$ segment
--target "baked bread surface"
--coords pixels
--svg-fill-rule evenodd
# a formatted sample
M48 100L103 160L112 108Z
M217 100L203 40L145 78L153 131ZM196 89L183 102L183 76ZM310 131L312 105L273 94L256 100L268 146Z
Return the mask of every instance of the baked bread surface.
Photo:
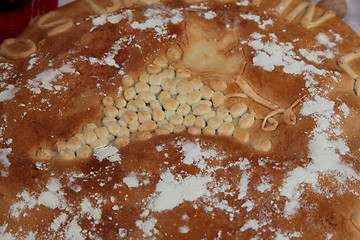
M45 15L35 18L18 38L4 41L0 48L0 110L1 122L0 175L0 238L5 239L360 239L359 162L359 79L360 38L343 22L334 16L332 12L300 0L288 1L269 0L257 1L112 1L106 2L85 0L72 3Z

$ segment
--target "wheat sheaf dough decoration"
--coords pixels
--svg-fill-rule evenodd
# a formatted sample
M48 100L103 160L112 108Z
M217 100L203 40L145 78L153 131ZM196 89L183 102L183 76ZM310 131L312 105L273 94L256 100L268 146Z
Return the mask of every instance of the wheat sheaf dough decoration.
M90 123L85 124L82 131L74 135L65 141L57 141L53 149L40 148L37 152L37 158L41 159L60 158L64 160L68 160L88 158L96 148L104 145L125 146L131 142L146 140L158 135L186 132L192 135L200 134L230 136L240 143L249 145L257 151L266 153L272 149L272 141L264 136L252 136L250 129L255 126L257 120L263 120L262 128L263 132L276 130L278 123L272 116L280 113L284 115L284 122L289 125L295 125L296 117L292 110L302 99L297 100L287 109L280 109L277 105L259 95L246 81L241 75L245 66L245 58L239 46L236 35L230 32L214 40L205 37L204 26L197 24L187 24L186 30L188 42L168 48L166 54L157 56L146 68L144 72L136 79L132 76L126 75L122 78L123 92L122 96L115 98L108 96L102 99L103 109L103 116L100 124ZM271 111L265 118L256 113L252 107L240 99L246 98L267 108ZM228 88L231 83L237 84L242 92L228 92ZM230 105L226 104L226 99L235 98ZM219 70L219 60L223 63ZM200 59L209 59L209 61L200 61Z
M309 29L314 28L319 26L328 20L334 17L336 17L336 13L334 11L330 10L325 11L322 16L321 16L316 20L314 20L315 13L316 7L317 7L313 1L304 1L295 6L293 9L291 9L289 13L284 16L285 11L289 8L291 4L294 0L281 0L272 10L273 12L277 14L282 15L285 21L290 22L294 21L296 17L300 15L304 10L306 10L305 15L301 18L300 23L301 26L307 29Z

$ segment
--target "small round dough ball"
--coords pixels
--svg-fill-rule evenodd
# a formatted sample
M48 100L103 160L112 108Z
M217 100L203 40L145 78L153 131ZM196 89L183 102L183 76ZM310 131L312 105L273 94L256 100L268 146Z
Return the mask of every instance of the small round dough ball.
M171 123L166 123L165 125L164 123L162 127L168 129L170 133L172 133L174 129L174 125Z
M137 122L138 120L137 115L134 111L128 110L125 112L124 112L121 118L126 124L133 124Z
M208 126L214 129L218 129L223 123L223 120L221 118L217 117L214 117L210 119L207 122L207 126Z
M203 128L203 134L208 135L215 135L215 129L209 126L205 126L207 127Z
M104 117L102 121L103 125L106 125L112 122L117 122L116 118L112 117Z
M102 138L100 139L99 139L94 142L89 146L93 149L97 148L101 146L105 146L109 144L109 140L106 138L107 139Z
M203 99L210 100L212 97L214 93L214 91L210 88L207 86L205 85L201 87L200 90L200 91L202 94Z
M176 84L172 79L168 78L166 78L162 79L162 81L161 86L163 90L170 91L174 89L176 89Z
M161 75L157 74L153 74L155 75L151 75L149 79L149 84L152 86L156 86L160 87L161 83L162 83L162 79Z
M152 116L151 112L145 111L140 111L142 112L138 112L138 118L140 123L143 123L147 121L151 120Z
M75 159L75 157L76 157L74 152L73 151L69 149L65 149L65 150L60 151L59 155L62 160L70 161L71 160Z
M148 92L150 88L150 86L146 83L141 82L137 82L135 85L135 91L138 93L144 92Z
M176 89L177 87L177 92L180 94L184 94L192 92L194 90L193 86L191 82L187 80L179 80L181 81L177 84Z
M157 56L154 60L153 63L163 68L167 68L169 63L168 60L165 55L159 55L161 56Z
M197 91L200 90L200 89L203 85L203 83L201 79L199 78L193 78L191 81L191 82L195 91L196 89Z
M185 104L180 104L176 111L178 115L184 116L188 115L191 111L191 107L189 105Z
M111 96L107 96L103 98L102 101L102 102L105 107L108 106L113 106L114 104L114 100Z
M157 74L161 72L162 72L162 68L159 65L155 64L149 64L146 69L147 73L152 74Z
M121 97L122 98L119 98L115 100L115 104L116 108L120 109L125 108L127 103L125 99Z
M131 124L128 125L128 127L131 133L134 133L138 131L140 125L138 121L136 122L135 122Z
M147 73L142 73L139 77L139 81L145 83L149 83L150 75Z
M109 132L107 128L105 127L99 127L95 129L95 133L96 133L99 139L107 139L109 135Z
M201 128L204 128L206 126L206 122L205 121L202 117L198 116L197 118L196 116L195 125L196 126L197 126Z
M183 125L176 125L174 128L174 133L178 133L185 132L186 131L186 127Z
M210 89L211 88L215 91L225 91L227 88L227 82L225 80L221 79L214 79L209 82Z
M112 106L106 106L103 110L104 114L106 117L110 117L115 118L118 114L118 109L114 106L110 105Z
M192 105L196 104L197 103L201 100L202 96L202 93L199 91L192 91L194 92L190 92L188 95L187 102L187 104Z
M98 138L94 130L86 130L88 131L84 131L84 137L86 144L90 144L89 145L96 141Z
M192 126L188 128L188 133L192 135L197 135L201 134L201 128L197 126Z
M184 119L183 124L187 127L193 126L195 125L196 117L193 115L186 115Z
M235 118L235 119L240 117L246 113L248 109L247 105L244 103L243 103L239 102L241 103L236 103L231 106L230 109L230 113L233 118Z
M66 142L64 141L58 141L55 143L57 151L59 154L61 151L66 149L67 148L66 146Z
M116 122L112 122L106 125L106 126L110 134L115 135L113 136L117 136L119 133L121 128L120 124L119 124Z
M169 91L162 91L158 96L157 100L158 99L160 103L163 103L164 100L171 98L171 95Z
M127 75L122 78L122 82L123 86L129 88L127 87L131 87L134 83L135 82L133 77L131 76Z
M119 137L124 136L128 136L128 137L130 136L130 132L129 128L125 127L121 126L123 127L120 127L119 131L116 136Z
M161 102L160 104L159 100L156 99L154 100L150 103L150 108L153 110L158 109L162 109Z
M149 92L153 93L154 95L158 95L162 90L160 86L151 85L149 89Z
M168 78L173 79L175 78L175 71L173 69L167 68L169 69L166 69L161 73L164 78Z
M245 130L241 128L237 127L236 128L233 135L235 139L235 140L239 141L239 142L244 144L249 142L250 137L249 133Z
M174 47L170 47L167 51L166 53L167 57L170 61L177 61L181 60L182 57L182 53L180 49Z
M154 94L150 92L141 92L140 94L139 92L138 99L142 99L141 100L146 103L150 103L156 99L156 98L155 94Z
M165 115L164 111L163 111L159 108L155 108L157 109L154 109L152 113L152 117L154 121L159 122L165 119L166 116Z
M233 133L235 129L235 127L232 123L228 122L224 122L218 129L218 131L217 129L219 135L231 136Z
M153 135L148 131L141 131L136 133L131 136L131 141L142 141L147 140L151 138L152 138Z
M124 98L128 101L129 101L135 98L136 94L135 88L133 87L129 88L124 91Z
M66 147L71 150L75 152L76 150L80 148L82 144L80 140L77 137L73 136L74 137L69 138L66 144Z
M178 108L179 104L175 99L172 98L168 98L164 100L162 104L164 109L170 111L174 111Z
M220 107L221 106L225 103L225 97L223 93L219 91L218 91L214 92L214 93L212 97L213 106L216 108Z
M264 137L261 136L254 139L253 140L251 144L252 147L256 150L260 152L264 152L265 153L270 151L272 147L272 143L271 142L268 138Z
M76 152L76 157L80 159L85 159L90 157L92 152L91 148L87 145L82 145Z
M241 116L238 122L238 126L243 129L247 129L251 127L255 122L255 118L253 114L245 113L245 114Z
M186 104L187 100L188 94L184 93L182 94L178 94L177 98L176 96L176 100L177 100L179 104Z
M160 127L162 128L157 128L155 131L155 135L166 135L170 134L170 131L166 128Z
M170 122L171 123L175 125L180 125L182 124L184 120L183 116L175 114L175 115L170 116L169 120Z
M206 114L210 112L211 112L212 108L208 104L200 103L201 104L197 104L192 107L193 114L197 116L205 115Z
M49 149L45 148L41 148L37 151L36 155L38 159L43 160L47 160L51 159L52 155L53 157L53 152Z
M89 130L93 130L98 126L94 123L88 123L84 125L83 128L84 131Z
M130 139L129 136L119 136L121 137L117 137L114 142L114 144L118 147L123 147L129 144L130 143Z
M155 130L157 128L157 124L154 121L150 120L145 122L141 124L140 123L139 130L140 131L147 131L151 132Z

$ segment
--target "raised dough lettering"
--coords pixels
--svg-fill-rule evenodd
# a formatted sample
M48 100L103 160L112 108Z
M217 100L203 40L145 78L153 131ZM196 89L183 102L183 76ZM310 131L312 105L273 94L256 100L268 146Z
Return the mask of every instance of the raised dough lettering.
M58 17L57 13L54 11L52 11L40 17L37 22L37 26L41 29L43 29L54 28L48 32L47 35L49 36L53 36L58 34L64 32L73 27L74 23L73 19L67 18L59 19L46 23L49 19L53 19Z
M83 0L84 2L94 13L99 14L105 14L114 12L120 9L123 5L121 1L119 0L109 0L109 1L112 5L108 7L103 8L103 7L98 6L93 0Z
M10 39L8 39L4 40L0 47L0 55L5 57L6 58L16 60L20 59L25 58L36 52L37 48L36 44L31 40L30 39L14 38ZM22 51L15 51L10 48L10 46L15 44L19 44L24 45L26 49Z

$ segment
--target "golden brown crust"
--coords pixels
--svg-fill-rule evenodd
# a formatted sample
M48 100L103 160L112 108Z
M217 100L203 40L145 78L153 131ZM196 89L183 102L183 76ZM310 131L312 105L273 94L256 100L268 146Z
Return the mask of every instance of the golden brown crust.
M104 1L85 0L73 3L35 19L17 39L2 42L0 54L0 110L1 122L0 171L1 176L0 191L0 237L22 239L28 238L93 239L152 239L252 239L360 239L359 222L359 127L359 59L360 39L347 25L330 13L310 2L298 0L242 1L218 1L198 3L194 1Z

